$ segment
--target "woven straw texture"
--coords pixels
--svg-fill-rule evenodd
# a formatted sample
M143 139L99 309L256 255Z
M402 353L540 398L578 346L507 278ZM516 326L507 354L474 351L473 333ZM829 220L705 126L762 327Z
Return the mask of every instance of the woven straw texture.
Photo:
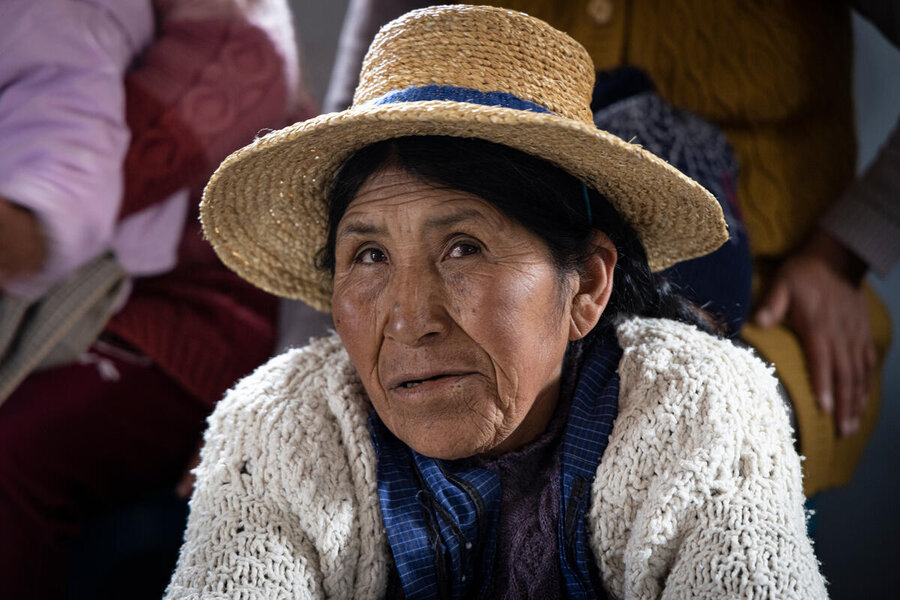
M330 310L331 278L315 269L315 257L327 238L325 201L339 167L356 151L377 141L411 135L443 135L477 138L507 145L553 162L604 194L641 237L652 269L661 270L677 262L711 252L728 238L719 204L706 190L655 156L594 126L589 106L595 70L585 50L567 35L525 14L502 9L456 5L413 10L382 28L366 56L352 108L340 113L326 114L266 135L227 158L209 181L200 208L204 231L224 263L257 286L281 296L301 299L320 310ZM553 114L443 100L373 104L387 93L427 85L453 86L487 92L506 92L550 110Z

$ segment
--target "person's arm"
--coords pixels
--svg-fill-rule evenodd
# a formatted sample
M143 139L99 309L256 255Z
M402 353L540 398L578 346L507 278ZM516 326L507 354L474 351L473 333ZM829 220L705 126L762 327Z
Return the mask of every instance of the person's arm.
M774 379L760 362L751 366L745 362L733 364L745 378L755 381L748 388L732 390L743 395L740 401L727 400L728 413L717 413L723 422L699 432L693 440L710 447L684 455L684 464L674 468L673 475L692 487L695 494L682 514L680 536L671 569L666 576L661 598L681 598L686 594L695 599L714 600L722 598L772 598L802 600L823 600L827 598L826 588L807 530L800 461L795 449L783 402L776 390ZM721 392L716 381L710 381L705 393L712 399Z
M325 598L318 552L293 512L281 478L295 458L279 436L285 432L266 426L274 415L261 400L264 392L246 380L226 395L210 418L199 465L196 469L196 483L190 503L190 514L179 558L165 597L170 600L210 598L292 598L308 600Z
M888 274L900 259L900 118L871 165L854 182L822 219L822 229L832 236L864 263L866 267L883 276ZM895 47L900 48L900 0L854 0L853 7L876 27Z
M619 413L592 487L591 544L608 588L614 597L713 600L725 598L775 598L787 600L822 600L828 596L807 531L800 461L794 446L788 414L771 369L747 350L699 332L691 326L667 320L633 319L618 326L617 335L624 354L618 369L620 380Z
M822 229L834 237L868 268L883 276L889 274L900 259L900 119L891 135L881 148L874 161L829 210L821 221Z
M891 271L900 257L900 126L900 121L870 167L861 175L826 213L806 244L784 261L777 272L767 295L757 311L755 320L761 327L770 327L783 320L798 334L808 362L812 383L822 409L834 415L838 431L845 436L858 430L862 411L866 405L876 359L868 317L867 303L860 287L865 274L871 269L883 275ZM900 45L900 3L895 0L855 0L852 4L896 46Z
M355 373L335 336L304 349L276 357L237 384L215 408L207 430L182 549L165 597L169 600L251 598L379 598L387 584L387 542L378 502L375 474L375 455L367 425L369 407L359 393Z
M0 288L7 293L35 298L109 246L122 194L122 160L130 139L124 118L124 90L122 81L126 68L153 30L149 3L142 0L118 7L118 15L89 2L8 0L0 11L0 131L0 198L25 211L17 213L31 224L17 227L16 235L0 236L0 256L13 263L0 278ZM11 258L26 248L33 248L28 257Z

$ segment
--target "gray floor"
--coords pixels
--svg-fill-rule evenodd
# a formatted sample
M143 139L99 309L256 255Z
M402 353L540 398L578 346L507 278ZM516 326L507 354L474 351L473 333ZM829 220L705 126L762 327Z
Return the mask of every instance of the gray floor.
M846 488L820 495L816 500L818 520L817 549L825 573L831 582L831 597L836 600L897 597L894 579L900 552L900 512L897 508L897 500L900 496L900 444L896 443L900 421L900 353L896 343L885 367L883 412L875 435L852 484ZM856 40L855 50L857 114L860 143L860 165L866 165L900 114L900 54L866 23L857 18L854 23ZM327 84L346 1L308 2L292 0L307 65L307 81L321 100ZM900 267L885 280L873 279L874 284L889 306L894 323L900 323Z

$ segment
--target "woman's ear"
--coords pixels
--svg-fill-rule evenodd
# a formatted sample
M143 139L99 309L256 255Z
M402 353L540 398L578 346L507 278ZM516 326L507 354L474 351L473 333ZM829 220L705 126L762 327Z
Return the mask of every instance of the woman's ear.
M586 336L597 324L609 300L612 291L614 270L617 260L617 251L615 245L605 233L596 230L591 240L595 250L583 266L577 291L572 303L569 336L570 341L578 340Z

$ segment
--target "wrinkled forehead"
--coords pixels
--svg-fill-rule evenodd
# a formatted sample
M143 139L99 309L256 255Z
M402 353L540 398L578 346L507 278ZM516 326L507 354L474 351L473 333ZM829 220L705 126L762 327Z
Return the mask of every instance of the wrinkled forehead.
M512 224L512 220L483 198L471 193L442 186L425 181L394 165L388 165L373 173L362 185L342 216L338 226L338 237L345 233L373 227L382 228L398 224L401 219L408 226L439 228L465 222L476 223L480 222L491 227L506 229Z

